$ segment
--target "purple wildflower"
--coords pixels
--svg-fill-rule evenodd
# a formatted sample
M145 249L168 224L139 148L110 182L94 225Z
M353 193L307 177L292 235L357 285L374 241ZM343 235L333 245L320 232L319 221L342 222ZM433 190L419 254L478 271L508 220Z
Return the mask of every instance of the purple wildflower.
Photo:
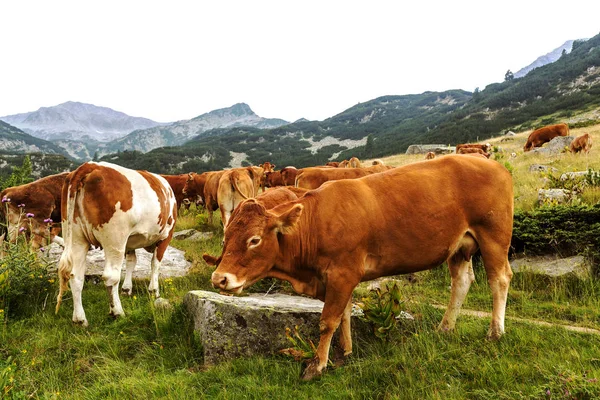
M11 200L11 199L5 196L4 196L1 201L3 203L10 202Z
M27 229L24 227L20 227L18 231L20 232L18 233L21 233L25 231Z
M51 218L47 218L42 222L50 224L51 223L53 223L53 220Z
M46 249L43 247L41 247L40 246L39 251L44 252Z
M35 216L34 215L33 213L27 213L26 216L27 218L31 218Z
M26 205L22 203L18 205L18 208L24 208L25 206Z

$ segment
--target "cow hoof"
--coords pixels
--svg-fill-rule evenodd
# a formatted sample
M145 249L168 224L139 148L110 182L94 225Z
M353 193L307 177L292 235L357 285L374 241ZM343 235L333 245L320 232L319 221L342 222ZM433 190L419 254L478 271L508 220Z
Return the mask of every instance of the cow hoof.
M352 353L346 354L344 354L344 350L338 347L334 348L334 352L333 356L331 360L335 368L341 367L341 366L345 365Z
M122 294L130 297L132 296L132 292L131 288L122 288L121 291Z
M77 321L79 320L73 320L73 323L76 325L83 326L81 327L87 328L88 326L89 325L87 320Z
M124 316L124 313L121 312L121 313L113 311L110 311L109 314L109 316L114 317L112 318L116 319L120 317Z
M309 361L308 362L302 374L301 379L305 381L309 381L319 377L323 374L323 370L319 371L318 368L319 364L319 360L318 357L315 357Z
M501 338L502 334L502 332L497 331L493 330L489 330L487 334L487 339L491 341L497 341Z

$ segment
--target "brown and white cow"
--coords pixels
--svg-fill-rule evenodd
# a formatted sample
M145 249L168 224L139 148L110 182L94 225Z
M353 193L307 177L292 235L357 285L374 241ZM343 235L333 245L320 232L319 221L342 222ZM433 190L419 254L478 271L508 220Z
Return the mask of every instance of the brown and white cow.
M490 156L491 155L480 148L476 147L460 147L456 152L456 154L478 154L484 156L485 158L489 158Z
M224 172L219 181L217 198L219 207L225 232L231 214L239 204L245 199L256 197L259 189L263 174L263 169L260 167L247 167L243 168L235 168Z
M6 223L9 241L15 241L20 231L29 236L33 248L37 249L46 244L46 238L63 246L63 241L61 237L57 236L60 231L61 209L61 193L63 184L69 172L65 172L42 178L30 183L4 189L0 194L2 201L0 209L0 219Z
M592 146L592 140L591 136L587 133L579 136L574 139L571 143L569 149L571 153L577 153L582 151L587 154L590 150Z
M161 261L172 237L177 214L177 205L173 191L167 181L159 175L130 169L104 162L87 162L69 174L63 187L61 203L62 223L65 248L59 261L58 271L60 286L56 309L57 313L69 280L73 296L73 321L87 327L88 323L82 304L82 291L85 273L85 260L90 244L105 249L105 265L102 277L105 282L110 298L110 314L117 317L124 314L118 292L122 265L126 256L126 274L122 290L131 295L133 270L136 263L135 249L142 248L153 253L151 264L151 277L148 290L159 298L158 276Z
M559 136L568 136L569 132L569 128L567 124L563 123L551 125L540 128L535 130L531 132L524 147L524 151L527 152L531 150L536 147L540 147L544 144Z
M387 166L377 165L363 168L330 168L310 167L302 169L302 171L297 174L296 179L295 186L308 189L315 189L321 186L324 182L345 179L353 179L388 170L392 168Z
M493 311L488 337L496 340L503 334L507 295L512 273L508 259L513 219L513 188L511 174L499 163L474 157L450 155L438 159L414 163L362 178L328 182L318 189L310 191L300 199L267 210L253 199L244 201L233 214L227 231L221 257L211 259L219 265L212 275L213 286L227 292L238 293L264 277L273 277L289 281L297 292L324 300L320 324L320 339L316 356L308 365L303 374L303 379L310 379L321 374L326 367L332 335L340 325L340 344L345 356L352 352L350 324L352 290L361 282L384 276L415 272L436 267L447 261L451 277L451 300L439 327L441 331L453 330L463 301L474 278L471 257L479 248L493 296ZM465 190L465 181L470 182L478 190Z

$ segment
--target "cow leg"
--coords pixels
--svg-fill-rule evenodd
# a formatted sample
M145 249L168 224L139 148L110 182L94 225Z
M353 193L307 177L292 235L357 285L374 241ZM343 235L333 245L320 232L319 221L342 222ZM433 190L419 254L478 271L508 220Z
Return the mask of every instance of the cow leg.
M168 238L158 243L158 244L154 250L153 256L151 262L151 276L150 283L148 289L150 293L154 294L155 298L160 298L159 285L159 274L160 266L166 250L169 244L173 233L172 229Z
M105 248L105 268L102 277L105 283L109 296L109 315L116 317L124 315L124 312L119 297L118 288L121 276L121 271L124 258L124 251L115 250L113 249Z
M466 261L463 255L460 251L458 253L450 257L448 262L451 278L451 296L450 301L442 320L437 329L441 331L450 331L454 329L456 321L462 305L470 287L475 278L473 270L471 257Z
M488 242L480 241L481 251L484 264L488 280L492 293L493 301L492 318L489 330L487 335L488 339L495 340L499 339L504 332L504 326L505 314L508 291L513 274L508 259L508 247L491 241Z
M85 241L78 242L74 240L71 243L71 256L69 261L72 263L72 267L70 277L70 285L73 297L73 314L72 321L85 327L87 327L88 323L82 303L82 293L85 277L85 265L89 244Z
M340 332L339 330L340 338L339 347L334 350L334 359L333 361L336 366L340 366L344 364L347 358L352 352L351 325L352 300L350 300L347 305L342 317L340 325Z
M341 276L337 277L329 275L327 280L325 298L325 302L322 313L319 326L320 330L320 338L316 356L309 362L302 375L302 380L310 380L321 375L327 365L329 352L332 338L335 331L338 327L351 300L354 287L360 282L360 278L354 279L350 276ZM345 343L347 349L351 344L351 338L349 334ZM335 267L331 266L330 269L335 271Z
M125 257L126 263L126 272L124 282L121 288L121 292L126 295L131 296L132 294L132 277L137 261L136 252L133 250L126 253Z

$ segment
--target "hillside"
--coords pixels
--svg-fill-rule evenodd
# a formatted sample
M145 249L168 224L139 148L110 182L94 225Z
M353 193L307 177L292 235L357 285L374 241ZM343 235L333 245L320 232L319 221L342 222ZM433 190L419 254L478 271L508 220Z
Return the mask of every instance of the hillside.
M258 164L268 160L278 165L295 165L300 167L357 156L361 158L380 157L404 152L410 144L440 143L451 144L488 139L510 130L520 132L537 126L563 121L574 127L585 125L600 119L600 34L586 41L575 41L571 52L552 63L536 68L523 77L489 85L484 89L474 93L458 90L399 96L385 96L360 104L324 121L300 121L272 129L233 128L208 131L181 146L155 150L147 154L132 153L107 156L110 160L128 166L155 167L158 171L173 173L194 170L199 172L219 167L235 166L244 162Z
M14 153L23 153L40 152L54 154L65 154L64 150L52 143L45 140L34 137L11 125L0 120L0 150L5 153L9 152Z
M574 40L567 40L564 44L560 46L548 53L539 57L533 62L527 66L521 69L514 73L514 78L521 78L534 69L556 61L562 56L563 51L568 54L572 49Z

